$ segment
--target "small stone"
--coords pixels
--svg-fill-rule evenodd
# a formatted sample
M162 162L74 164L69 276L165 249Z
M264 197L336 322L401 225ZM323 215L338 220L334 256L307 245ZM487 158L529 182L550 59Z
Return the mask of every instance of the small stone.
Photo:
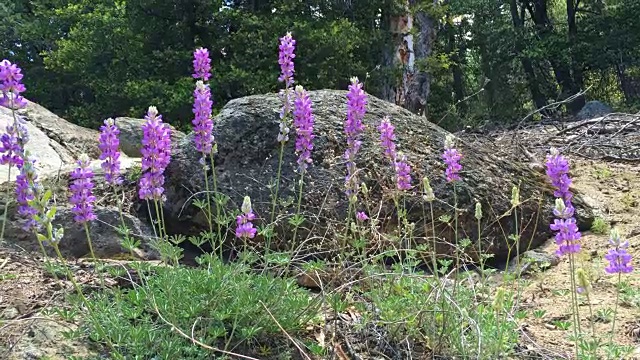
M19 310L15 307L10 306L10 307L5 308L0 314L0 318L7 320L10 320L15 318L20 315L20 314Z

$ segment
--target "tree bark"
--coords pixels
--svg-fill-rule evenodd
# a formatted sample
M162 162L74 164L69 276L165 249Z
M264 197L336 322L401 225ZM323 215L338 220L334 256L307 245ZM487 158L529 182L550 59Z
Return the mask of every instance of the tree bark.
M546 99L540 90L531 59L525 55L523 55L523 48L524 48L521 37L523 33L524 23L524 17L519 14L518 7L516 0L510 0L510 9L512 20L517 38L515 47L516 52L520 58L527 79L528 85L535 107L539 109L546 105Z
M573 48L577 41L577 33L576 14L579 3L580 0L566 0L567 12L568 34L568 38L570 46L571 65L573 74L573 79L574 93L577 93L582 90L584 83L583 71L581 65L577 60L575 52ZM581 96L568 105L574 115L581 110L585 103L585 96Z
M394 52L392 58L393 68L401 68L401 76L396 77L394 82L383 92L386 99L391 99L394 103L402 106L415 113L426 115L426 109L427 101L430 91L431 76L420 65L431 55L436 38L436 31L437 21L424 11L418 11L414 16L409 9L416 4L418 0L408 0L405 4L406 11L403 15L392 17L390 30L393 35ZM418 29L416 37L413 34L414 25ZM434 5L438 4L434 0Z
M403 78L405 85L405 98L404 107L416 114L426 115L427 107L426 109L427 102L430 92L431 76L425 69L420 66L415 66L425 61L432 53L436 38L436 31L437 21L424 11L419 11L414 16L415 25L418 29L415 41L410 34L413 43L410 49L413 48L413 58L410 66L406 69ZM409 5L411 6L416 4L418 0L409 0ZM437 0L432 2L436 6Z

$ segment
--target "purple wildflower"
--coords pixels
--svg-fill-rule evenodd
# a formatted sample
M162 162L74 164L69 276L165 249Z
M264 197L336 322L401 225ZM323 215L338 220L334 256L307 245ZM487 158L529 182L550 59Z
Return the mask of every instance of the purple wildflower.
M579 241L582 235L578 230L574 216L575 210L571 202L572 195L569 189L572 180L568 177L569 167L568 161L556 150L552 148L550 153L547 157L546 165L547 169L546 172L549 177L552 184L555 187L554 196L556 196L556 205L553 212L557 219L554 219L554 223L550 225L550 229L558 232L555 237L557 243L559 247L556 253L560 256L567 254L578 253L581 247Z
M21 82L23 75L20 68L16 64L12 64L10 61L6 59L0 62L0 92L2 97L0 97L0 106L6 107L12 109L20 109L26 107L27 103L25 99L19 94L27 89L25 87Z
M289 31L284 37L280 38L279 53L279 58L278 62L281 68L281 74L278 79L280 82L284 82L286 88L290 88L294 82L294 73L295 73L293 60L295 57L295 53L294 53L296 41L292 37L292 35Z
M73 183L70 186L70 190L73 194L68 201L75 206L71 209L75 215L75 222L84 223L97 219L93 211L93 204L96 199L91 192L94 186L92 180L94 175L89 166L90 164L90 160L86 154L83 154L77 162L78 165L70 175Z
M302 172L304 172L310 163L312 163L311 154L313 147L313 142L314 136L313 132L314 124L314 116L312 110L312 103L307 92L302 86L298 85L295 90L296 99L295 97L293 116L294 116L294 125L296 130L297 136L295 147L298 158L297 162Z
M362 211L360 211L356 213L356 219L361 222L364 222L369 219L368 215L364 212Z
M211 99L211 94L209 86L204 84L201 80L196 83L196 88L194 91L194 101L193 112L195 116L192 122L194 126L194 139L197 150L203 154L202 161L204 164L204 157L208 154L210 154L212 149L213 137L212 133L213 129L212 110L213 103Z
M606 273L613 274L630 273L634 270L631 264L632 257L626 250L629 245L629 241L622 241L617 230L613 229L611 232L610 243L614 248L609 250L609 252L603 257L609 261L609 265L605 268Z
M454 139L452 135L447 135L445 142L445 150L442 157L447 167L445 172L446 176L447 182L452 182L461 180L459 172L462 168L459 162L462 157L458 150L454 148Z
M12 166L22 166L23 162L22 156L23 148L17 126L9 125L6 128L7 132L0 136L0 157L0 164Z
M252 210L250 197L245 196L241 209L242 213L236 217L237 226L236 229L236 237L241 238L254 238L257 232L257 229L253 227L253 223L252 222L256 217Z
M154 106L150 106L145 117L147 121L142 127L143 133L142 147L141 151L142 155L142 170L144 173L140 180L139 198L144 199L163 200L164 171L170 162L171 154L171 144L170 135L171 131L168 125L162 122L162 117Z
M569 177L569 164L566 158L565 158L559 153L557 149L552 148L549 155L547 155L546 167L547 167L546 173L555 189L554 196L562 199L568 202L572 199L572 195L569 189L572 181Z
M35 200L40 187L37 183L37 174L35 170L35 160L28 155L25 155L25 160L23 165L20 169L20 173L17 177L16 182L16 197L19 205L18 214L26 220L24 228L27 231L36 228L38 224L35 219L35 215L39 212L35 208L30 205L29 202Z
M290 130L287 123L286 118L292 110L292 106L293 98L291 92L291 88L294 83L294 74L295 72L293 59L296 57L294 53L296 41L292 38L291 33L287 33L284 37L280 38L279 53L279 62L281 69L281 73L278 79L278 81L285 83L285 89L281 90L279 94L283 102L283 105L280 112L280 116L279 133L277 138L279 142L283 144L289 140L288 135Z
M383 148L385 157L390 160L390 161L394 167L396 175L396 185L399 190L409 190L411 187L411 178L410 173L411 169L407 162L405 154L401 156L399 161L397 152L396 154L395 136L394 132L395 128L391 123L389 117L384 117L379 126L381 146Z
M577 253L580 251L580 242L581 234L578 229L574 216L574 209L572 208L566 207L563 200L557 197L554 212L559 218L554 219L554 223L550 224L550 229L557 232L555 236L555 240L558 247L556 253L558 256L562 256L566 254Z
M407 190L411 189L411 178L410 173L411 169L407 162L406 155L401 155L399 160L395 161L395 168L397 181L397 186L398 190Z
M391 161L395 161L397 155L396 153L395 136L394 132L395 128L391 123L389 117L384 117L381 123L378 127L378 129L380 132L380 136L381 144L384 150L384 155Z
M192 76L197 79L201 79L206 82L211 76L211 61L208 49L202 48L197 48L193 54L194 58L193 62L194 72Z
M353 77L349 86L347 96L347 116L344 128L347 139L347 148L343 157L347 160L347 175L345 181L347 196L351 198L356 195L359 187L356 175L356 170L355 157L361 145L361 141L359 139L360 135L364 130L364 126L362 120L366 111L367 101L367 95L362 89L362 83L360 83L357 77Z
M104 124L100 128L99 144L98 146L101 152L99 159L103 161L101 165L105 172L105 180L111 185L118 185L123 181L120 177L120 165L119 136L120 132L113 119L109 118L109 119L104 120Z

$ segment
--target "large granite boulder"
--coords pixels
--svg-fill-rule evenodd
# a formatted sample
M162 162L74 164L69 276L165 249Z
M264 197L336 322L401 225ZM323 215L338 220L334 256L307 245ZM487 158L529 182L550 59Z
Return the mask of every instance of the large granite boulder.
M143 119L124 117L119 117L114 119L120 131L119 139L121 152L131 157L141 157L142 138L143 136L142 125L147 121ZM185 135L171 126L172 131L171 134L172 143L180 142Z
M98 141L98 131L81 127L71 123L59 117L40 105L29 101L26 108L17 111L17 115L26 120L26 126L29 133L29 141L25 146L37 160L36 168L41 176L55 174L65 167L74 163L78 156L84 152L94 159L99 156ZM5 131L7 125L13 124L13 116L11 110L0 106L0 134ZM0 184L8 181L8 166L0 164ZM11 181L15 180L17 172L14 167L11 172Z
M369 95L369 102L364 122L366 127L357 161L360 180L366 183L369 190L367 201L361 195L358 206L380 221L379 230L382 235L396 230L396 208L390 194L393 187L393 171L382 155L377 127L384 116L389 116L395 126L399 150L406 154L411 165L414 188L403 200L408 212L408 220L415 223L415 241L422 242L433 237L429 217L425 218L423 207L428 206L421 196L420 184L423 176L429 177L438 201L433 202L439 253L450 253L454 236L453 227L438 220L443 215L453 215L454 194L452 186L446 183L441 155L446 131L409 111ZM464 156L462 178L456 187L459 217L459 237L479 238L474 210L476 200L481 202L485 216L482 222L482 250L495 255L496 259L504 258L508 252L507 236L516 231L513 215L509 215L512 186L520 183L523 202L518 211L522 250L539 245L551 237L549 228L554 200L543 173L532 169L527 164L517 163L495 156L491 148L472 148L460 140L457 145ZM271 217L270 184L277 174L279 145L276 140L281 102L276 94L267 94L231 100L214 120L219 151L215 160L218 190L231 198L226 211L237 211L245 194L250 196L260 225L268 222ZM315 133L313 163L306 175L302 208L307 220L301 231L311 252L318 251L316 245L326 250L335 250L348 207L344 189L345 163L343 156L345 149L344 123L346 107L346 91L310 91L315 115ZM173 146L172 161L166 171L166 196L164 214L171 232L193 234L209 229L206 220L193 204L194 199L203 197L204 179L199 158L189 136ZM296 198L294 186L300 176L296 172L293 135L285 149L280 198ZM583 229L591 224L592 214L577 194L578 222ZM288 248L291 232L286 218L277 218L278 239ZM279 211L295 213L295 200L289 205ZM233 238L232 229L227 229L227 238ZM471 249L468 253L476 259L477 254Z

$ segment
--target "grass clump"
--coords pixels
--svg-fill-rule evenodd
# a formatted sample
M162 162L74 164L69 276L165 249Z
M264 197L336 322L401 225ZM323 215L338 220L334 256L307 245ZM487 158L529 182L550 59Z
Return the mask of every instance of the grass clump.
M611 228L609 223L604 219L600 217L596 217L593 221L591 228L591 231L596 234L602 235L606 235L610 233Z
M164 267L140 266L139 270L154 273L146 278L145 282L130 289L116 288L95 293L90 299L96 315L84 324L92 340L100 342L111 341L125 359L211 359L211 350L202 347L194 346L192 341L173 330L179 329L201 342L224 351L260 344L268 347L282 343L277 340L283 338L283 330L294 335L304 330L308 322L316 316L316 308L308 291L299 288L293 280L252 273L244 264L224 264L216 257L206 256L200 261L206 264L206 268ZM107 340L95 329L102 328Z

